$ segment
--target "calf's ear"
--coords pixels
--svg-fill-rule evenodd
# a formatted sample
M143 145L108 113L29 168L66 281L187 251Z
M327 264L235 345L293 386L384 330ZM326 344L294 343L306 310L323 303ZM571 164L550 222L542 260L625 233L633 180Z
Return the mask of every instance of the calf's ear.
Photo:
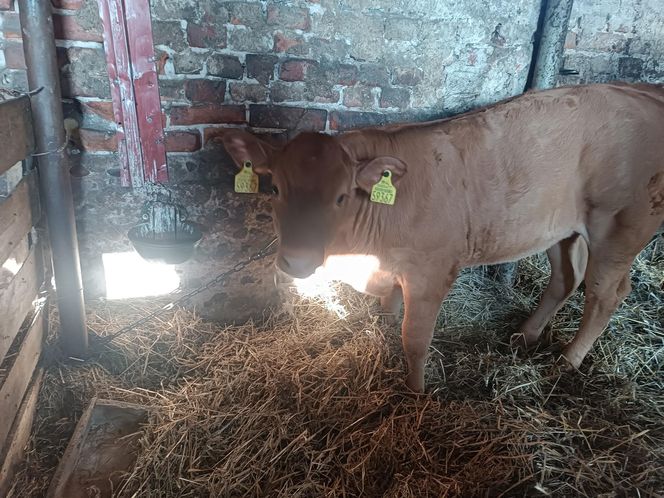
M245 131L232 129L224 132L220 138L225 148L236 164L240 169L247 161L251 162L253 170L259 174L270 174L269 157L276 150L273 146L251 134Z
M405 163L399 159L389 156L382 156L358 164L356 175L356 185L367 192L371 192L372 187L379 182L384 172L389 170L392 174L392 183L396 186L403 176L406 174L407 168Z

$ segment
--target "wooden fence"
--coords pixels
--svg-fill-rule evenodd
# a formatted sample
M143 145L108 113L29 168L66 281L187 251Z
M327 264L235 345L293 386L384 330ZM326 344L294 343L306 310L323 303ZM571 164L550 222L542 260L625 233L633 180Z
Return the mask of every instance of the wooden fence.
M33 169L31 156L34 151L34 140L30 99L26 96L0 102L0 496L5 496L11 485L13 473L23 458L36 408L42 373L39 362L47 326L45 299L41 298L45 286L42 238L40 232L41 211L38 192L37 171Z

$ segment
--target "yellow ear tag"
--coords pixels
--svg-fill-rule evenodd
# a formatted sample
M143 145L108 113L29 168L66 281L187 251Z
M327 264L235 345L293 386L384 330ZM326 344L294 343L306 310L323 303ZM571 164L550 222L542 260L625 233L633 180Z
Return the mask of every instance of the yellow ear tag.
M234 184L235 193L258 193L258 175L253 170L251 161L245 161L242 170L235 175Z
M396 189L391 182L392 175L391 171L387 170L382 173L381 180L372 187L370 201L378 203L392 205L394 204L396 196Z

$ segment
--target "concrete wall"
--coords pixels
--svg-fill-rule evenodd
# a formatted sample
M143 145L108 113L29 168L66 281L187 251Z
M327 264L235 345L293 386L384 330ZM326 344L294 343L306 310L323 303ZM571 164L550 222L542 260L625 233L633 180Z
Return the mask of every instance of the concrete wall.
M309 0L275 1L152 0L154 39L166 127L171 189L206 233L195 260L180 267L186 286L193 286L254 251L273 235L267 195L241 196L232 193L233 170L225 153L213 140L221 127L244 126L276 137L302 129L336 132L363 125L427 118L455 113L522 92L527 78L540 0L494 0L487 2L439 0ZM114 128L96 0L53 0L66 113L81 122L81 131L72 139L72 160L90 173L74 181L86 291L93 296L103 292L101 252L129 250L125 232L137 222L145 192L119 187ZM664 77L658 63L664 57L663 13L658 0L577 0L567 42L566 66L581 71L581 76L561 78L561 84L622 78L662 81ZM238 275L229 285L206 294L198 304L203 311L218 318L242 320L275 299L268 261ZM0 0L0 86L24 89L25 75L18 23L12 0Z

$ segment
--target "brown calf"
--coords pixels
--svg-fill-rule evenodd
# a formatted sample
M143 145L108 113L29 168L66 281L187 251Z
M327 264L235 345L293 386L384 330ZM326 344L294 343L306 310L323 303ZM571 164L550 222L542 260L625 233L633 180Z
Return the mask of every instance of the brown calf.
M280 239L277 266L294 277L305 278L332 255L373 255L380 263L362 291L378 296L389 311L397 314L403 298L405 309L402 336L408 367L407 385L418 392L424 389L424 364L439 308L461 267L511 261L546 250L552 267L550 281L535 312L523 325L515 340L527 348L535 344L548 321L585 278L586 284L585 310L579 330L562 355L573 368L579 366L621 300L630 292L629 270L633 260L664 221L664 87L647 85L606 84L563 88L528 94L451 119L355 131L337 136L303 133L279 149L244 131L232 130L222 136L226 148L238 165L250 160L258 173L273 175L275 220ZM397 191L394 206L370 202L371 189L389 169Z

